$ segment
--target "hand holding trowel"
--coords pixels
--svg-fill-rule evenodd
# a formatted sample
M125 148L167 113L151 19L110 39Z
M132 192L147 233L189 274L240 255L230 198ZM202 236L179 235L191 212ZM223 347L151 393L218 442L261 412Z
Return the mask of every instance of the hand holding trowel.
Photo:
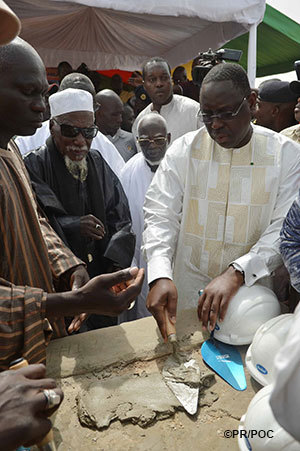
M164 309L165 321L168 340L173 345L173 353L166 361L162 372L165 382L188 413L192 415L196 413L198 405L199 387L201 374L200 369L195 360L185 353L181 352L177 341L175 325L169 319L167 308Z

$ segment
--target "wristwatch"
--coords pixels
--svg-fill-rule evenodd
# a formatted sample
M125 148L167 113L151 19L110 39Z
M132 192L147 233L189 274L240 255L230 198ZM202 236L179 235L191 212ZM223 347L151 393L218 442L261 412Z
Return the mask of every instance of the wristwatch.
M244 279L245 274L241 267L236 263L232 263L228 266L231 266L237 271L242 274L242 275Z

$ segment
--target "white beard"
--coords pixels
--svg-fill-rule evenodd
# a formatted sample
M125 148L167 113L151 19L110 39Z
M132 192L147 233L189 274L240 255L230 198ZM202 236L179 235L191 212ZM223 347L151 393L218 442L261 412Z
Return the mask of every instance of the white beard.
M160 158L162 159L156 161L152 161L146 158L145 159L150 166L158 166L162 160L164 158Z
M88 169L86 157L79 161L74 161L70 159L66 154L64 157L64 159L66 167L69 172L75 179L80 180L80 182L84 182L86 180L88 173Z

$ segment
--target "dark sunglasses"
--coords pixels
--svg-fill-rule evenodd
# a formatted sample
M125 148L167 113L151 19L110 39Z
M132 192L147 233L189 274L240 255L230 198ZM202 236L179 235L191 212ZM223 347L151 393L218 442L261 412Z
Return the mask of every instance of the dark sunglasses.
M61 135L65 137L72 138L73 138L77 137L80 132L84 138L87 139L92 139L96 136L98 131L98 127L95 125L91 127L84 128L72 126L67 124L60 124L54 117L53 119L60 127Z

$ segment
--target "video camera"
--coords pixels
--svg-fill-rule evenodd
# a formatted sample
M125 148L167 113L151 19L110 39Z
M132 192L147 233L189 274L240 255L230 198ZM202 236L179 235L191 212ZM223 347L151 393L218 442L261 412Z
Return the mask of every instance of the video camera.
M243 54L242 50L228 49L222 49L215 51L213 51L210 49L206 52L202 52L193 60L199 62L192 68L192 78L195 85L201 86L203 80L206 75L216 64L220 63L224 60L238 62Z

